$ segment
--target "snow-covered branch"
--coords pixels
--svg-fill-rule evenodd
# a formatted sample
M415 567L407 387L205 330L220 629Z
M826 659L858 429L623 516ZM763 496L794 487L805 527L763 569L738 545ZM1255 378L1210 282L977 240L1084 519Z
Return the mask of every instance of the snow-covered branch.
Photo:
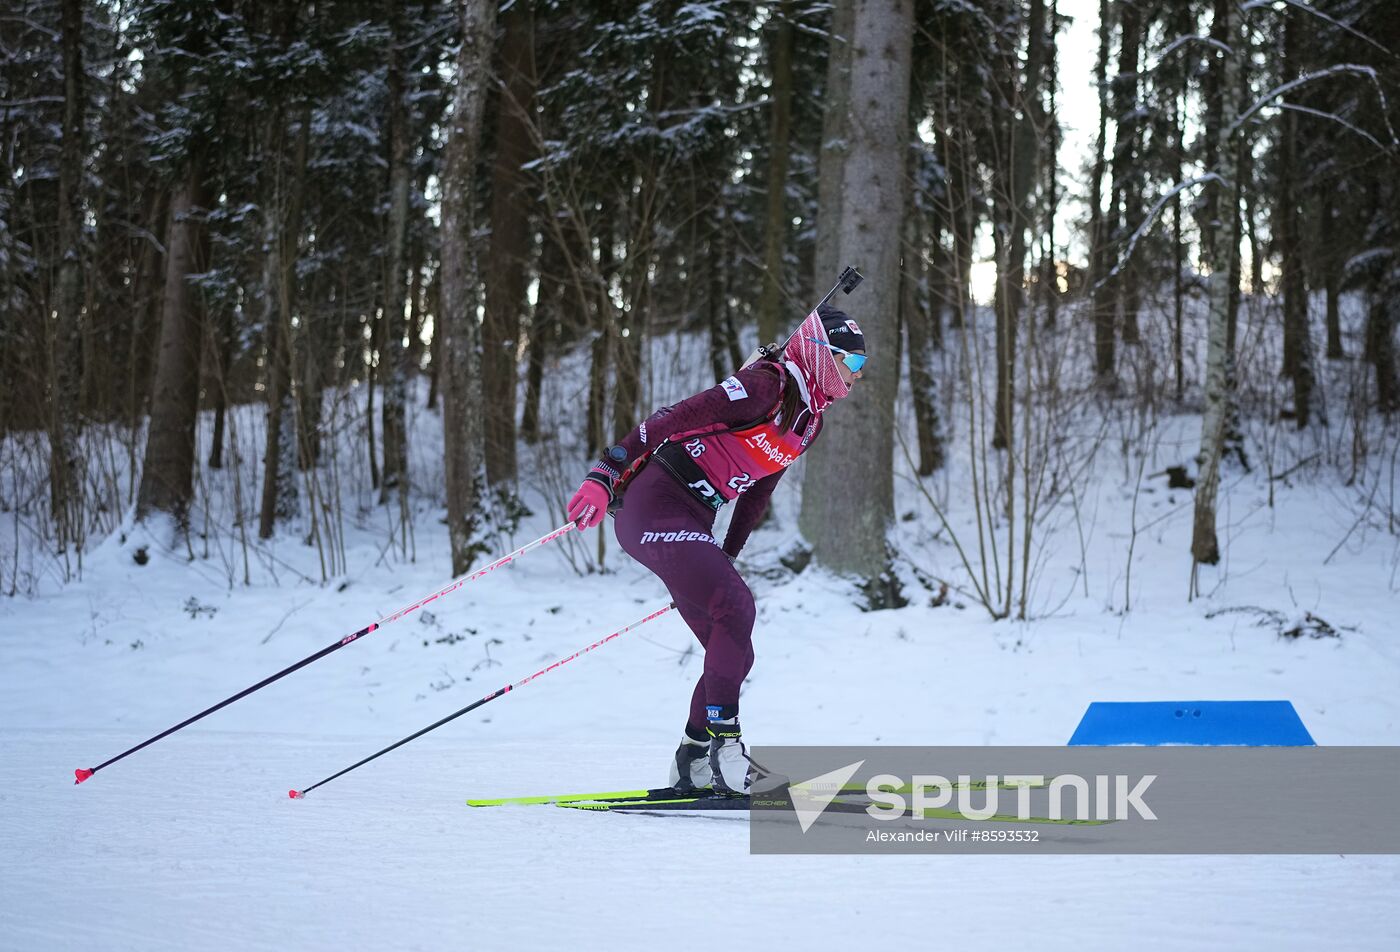
M1280 108L1334 121L1369 141L1382 151L1386 151L1386 146L1369 133L1343 118L1337 114L1304 106L1294 103L1280 103Z
M1188 188L1212 182L1225 186L1230 184L1218 173L1210 172L1180 183L1163 195L1152 207L1129 239L1127 245L1110 271L1099 279L1087 292L1091 296L1099 291L1108 281L1117 276L1130 259L1139 240L1148 232L1167 203Z
M6 15L0 17L0 21L18 23L33 31L45 34L54 41L58 41L62 38L59 32L29 17L21 15Z
M1310 4L1303 3L1298 0L1250 0L1241 6L1243 13L1258 8L1272 9L1275 2L1280 2L1321 19L1358 38L1388 55L1395 56L1391 50L1369 36L1342 22L1318 10Z
M1383 117L1389 109L1375 70L1371 67L1359 64L1346 63L1307 73L1276 87L1258 99L1235 120L1223 133L1222 138L1229 139L1239 127L1253 115L1274 99L1296 88L1313 81L1341 74L1352 74L1367 77L1375 87L1382 106L1381 112ZM1400 144L1387 117L1386 122L1387 130L1390 134L1392 148Z
M1344 276L1351 277L1363 273L1379 269L1383 263L1394 256L1394 249L1383 246L1367 249L1351 257L1344 264L1342 269Z
M1169 56L1178 49L1191 42L1202 42L1219 50L1228 55L1233 52L1232 48L1227 44L1207 35L1191 34L1178 37L1161 52L1156 63L1148 69L1149 73L1154 72L1161 67Z
M19 100L0 101L0 108L9 109L41 104L62 104L64 101L64 97L60 95L42 95Z

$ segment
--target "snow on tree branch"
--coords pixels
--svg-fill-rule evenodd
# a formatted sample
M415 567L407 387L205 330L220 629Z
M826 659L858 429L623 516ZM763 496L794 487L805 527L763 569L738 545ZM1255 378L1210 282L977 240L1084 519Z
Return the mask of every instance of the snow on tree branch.
M1388 111L1388 104L1375 70L1369 66L1348 63L1335 65L1324 69L1307 73L1276 87L1257 100L1236 119L1222 134L1222 139L1229 139L1239 128L1242 124L1271 101L1295 88L1316 80L1339 74L1352 74L1367 77L1375 87L1382 106L1381 112L1384 117ZM1387 116L1386 121L1387 130L1390 134L1392 148L1400 144Z
M1294 0L1250 0L1241 6L1242 13L1260 8L1272 10L1274 3L1280 2L1321 19L1358 38L1390 56L1395 55L1391 50L1371 37L1307 4Z
M1227 44L1207 35L1191 34L1179 37L1166 47L1160 54L1156 63L1147 70L1148 74L1154 72L1162 66L1167 58L1178 49L1192 42L1202 42L1219 50L1228 55L1233 53L1233 49Z
M1127 245L1111 270L1097 281L1086 293L1091 296L1099 291L1106 283L1117 275L1130 259L1140 238L1147 233L1166 204L1183 191L1194 186L1214 182L1226 187L1230 184L1219 174L1210 172L1178 184L1160 198L1148 212L1143 221L1129 238Z
M1335 113L1304 106L1294 103L1280 103L1280 108L1334 121L1369 141L1382 151L1387 151L1387 147L1374 136Z

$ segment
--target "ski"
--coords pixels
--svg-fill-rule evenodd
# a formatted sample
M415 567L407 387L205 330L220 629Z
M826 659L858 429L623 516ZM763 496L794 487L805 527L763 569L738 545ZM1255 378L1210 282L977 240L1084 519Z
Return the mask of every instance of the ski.
M750 797L707 794L699 796L680 796L670 799L617 799L605 801L578 801L556 802L557 807L600 812L611 812L631 814L648 814L666 811L749 811L751 807ZM923 818L975 822L1004 823L1028 823L1063 826L1090 826L1105 825L1115 821L1107 820L1044 817L1040 816L1020 817L1014 814L996 814L985 817L967 816L955 809L930 807L923 810ZM866 812L870 804L845 800L834 800L824 808L823 813L861 814ZM790 802L784 796L781 801L768 802L764 806L784 806Z
M531 805L553 805L581 801L607 802L618 801L633 801L650 802L673 799L681 795L675 789L670 787L641 790L576 793L496 798L469 798L466 802L469 807L485 807ZM846 785L840 795L865 795L865 785ZM911 792L910 785L906 784L900 787L881 788L891 793L907 794ZM966 785L967 789L986 790L985 781L973 781ZM1019 788L1020 784L1003 783L998 784L998 789L1013 790ZM961 789L963 785L953 784L954 789ZM1026 786L1044 786L1044 784L1026 784Z
M550 805L581 801L608 802L612 801L629 802L647 802L653 799L665 799L668 795L673 796L677 793L671 788L658 788L647 790L615 791L498 798L467 799L467 805L474 808L504 806L533 805Z
M638 811L643 812L666 811L734 811L739 810L746 811L750 810L750 798L746 796L732 796L710 793L686 795L673 791L674 796L667 798L569 801L558 802L554 805L561 808L596 811Z
M721 795L706 791L680 791L673 788L654 788L647 790L568 794L509 798L468 799L467 804L472 807L520 805L551 805L562 808L601 812L632 813L722 811L747 811L751 809L751 797ZM922 811L923 818L978 822L1092 826L1108 824L1110 820L1059 818L1036 816L1022 818L1014 814L995 814L985 817L968 816L955 809L928 807ZM865 798L864 788L853 787L825 807L825 812L854 814L866 812L870 804ZM780 789L765 795L764 807L782 807L791 804L786 792Z

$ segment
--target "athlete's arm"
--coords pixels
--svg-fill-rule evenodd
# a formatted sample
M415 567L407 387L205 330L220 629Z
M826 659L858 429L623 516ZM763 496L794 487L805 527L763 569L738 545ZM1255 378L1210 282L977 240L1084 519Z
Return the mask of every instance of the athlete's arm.
M734 559L739 555L753 529L757 526L768 507L773 490L786 471L785 467L760 479L738 497L723 547L724 553Z
M779 375L764 367L756 366L739 371L719 384L673 405L658 409L616 444L624 452L620 460L610 455L595 463L587 478L602 483L611 493L615 482L635 460L653 451L664 441L674 436L699 431L710 431L743 426L762 419L774 408L780 394L781 384Z

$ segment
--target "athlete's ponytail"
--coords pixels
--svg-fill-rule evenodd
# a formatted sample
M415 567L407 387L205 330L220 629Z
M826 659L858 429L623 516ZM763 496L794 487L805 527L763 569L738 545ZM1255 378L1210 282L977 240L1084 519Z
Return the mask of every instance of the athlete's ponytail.
M801 394L801 389L791 377L790 372L779 360L775 360L775 366L779 373L782 388L778 414L774 421L781 433L789 433L794 430L801 410L805 407Z

